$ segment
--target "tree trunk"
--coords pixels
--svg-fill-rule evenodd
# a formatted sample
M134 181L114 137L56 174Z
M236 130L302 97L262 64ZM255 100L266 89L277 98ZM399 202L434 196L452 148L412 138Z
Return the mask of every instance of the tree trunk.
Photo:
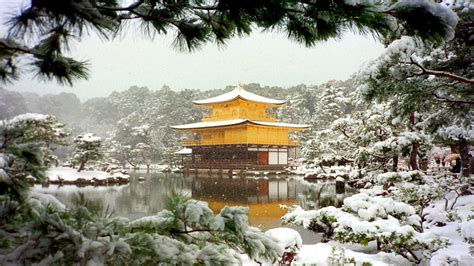
M84 170L85 166L85 163L87 162L83 161L80 163L80 164L79 168L77 172L79 172L83 170Z
M132 161L127 160L127 161L134 169L138 168L135 166L137 165L130 162Z
M394 155L396 156L393 156L392 161L393 159L392 164L392 170L393 172L397 172L398 168L398 162L399 160L398 155Z
M417 161L417 157L418 149L419 144L415 142L415 143L412 144L412 149L410 155L410 166L412 170L417 170L419 169Z
M362 171L362 165L360 164L358 164L358 178L361 179L363 178Z
M415 142L412 145L412 147L410 155L410 166L412 170L417 170L419 169L417 161L417 157L419 145L419 143ZM415 131L415 127L414 129L415 123L415 113L410 113L409 118L409 129L410 127L411 131Z
M461 137L458 141L457 145L461 159L461 175L464 177L469 177L470 171L470 162L469 151L469 147L468 143L466 139Z
M450 145L450 149L451 153L458 153L457 148L456 150L456 145Z

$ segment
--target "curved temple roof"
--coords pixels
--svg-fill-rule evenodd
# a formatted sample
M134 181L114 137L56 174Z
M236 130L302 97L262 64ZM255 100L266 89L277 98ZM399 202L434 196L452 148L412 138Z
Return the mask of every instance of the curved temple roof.
M171 126L171 128L184 130L187 129L202 129L207 128L220 127L238 125L242 124L247 123L258 125L277 127L294 128L302 129L309 128L309 125L299 124L293 124L278 122L268 122L251 120L243 119L235 119L233 120L214 121L206 122L200 122L182 125Z
M246 91L239 85L236 89L218 96L206 99L193 101L193 103L199 105L203 105L221 103L232 101L239 98L249 101L259 103L279 105L283 104L287 101L283 100L278 100L265 97L257 95L253 93Z

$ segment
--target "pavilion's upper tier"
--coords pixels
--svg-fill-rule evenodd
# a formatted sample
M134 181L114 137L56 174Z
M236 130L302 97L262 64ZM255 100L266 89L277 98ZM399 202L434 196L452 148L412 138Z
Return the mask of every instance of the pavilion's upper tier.
M231 91L218 96L206 99L193 101L194 104L201 105L212 105L229 102L240 99L251 102L269 105L282 105L287 101L273 99L257 95L253 93L246 91L239 85L235 89Z

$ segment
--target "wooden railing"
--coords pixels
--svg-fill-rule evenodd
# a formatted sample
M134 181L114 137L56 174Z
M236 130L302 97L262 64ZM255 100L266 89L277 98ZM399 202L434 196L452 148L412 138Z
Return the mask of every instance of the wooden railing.
M244 142L236 141L231 142L219 141L212 141L192 140L182 140L181 143L182 146L190 146L209 145L217 145L236 144L245 144ZM270 144L266 143L249 143L247 144L267 145L283 145L294 146L298 146L298 141L289 139L287 143Z
M220 160L218 161L208 161L194 162L188 161L184 162L184 168L193 169L246 169L250 170L255 169L263 170L268 169L268 170L275 169L279 169L287 166L287 164L277 165L262 165L258 164L256 160Z

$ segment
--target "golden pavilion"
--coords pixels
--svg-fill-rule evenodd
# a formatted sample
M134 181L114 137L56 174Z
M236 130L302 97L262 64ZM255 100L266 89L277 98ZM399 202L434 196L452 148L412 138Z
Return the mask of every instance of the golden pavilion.
M271 111L284 105L286 101L267 98L244 90L240 84L234 90L212 98L192 102L198 106L210 110L201 122L172 126L173 129L188 132L189 139L182 141L184 148L181 153L189 153L189 160L183 162L185 169L235 169L258 170L282 170L288 166L289 150L297 147L297 142L289 138L289 133L306 129L309 125L294 124L278 122Z

